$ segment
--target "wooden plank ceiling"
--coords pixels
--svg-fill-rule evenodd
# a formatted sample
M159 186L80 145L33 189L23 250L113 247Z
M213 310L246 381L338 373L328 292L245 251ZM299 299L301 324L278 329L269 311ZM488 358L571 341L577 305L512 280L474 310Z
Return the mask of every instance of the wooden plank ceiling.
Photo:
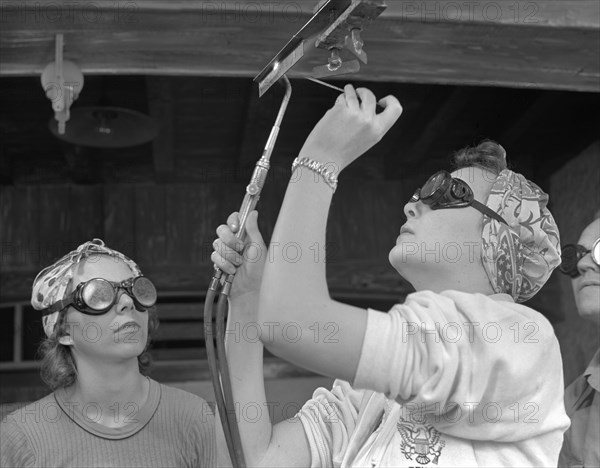
M260 2L179 0L175 1L139 0L133 2L106 0L82 2L44 0L33 2L3 0L0 39L0 75L39 75L54 55L54 34L61 32L65 38L65 57L77 63L86 74L104 74L187 75L253 77L312 14L316 0L300 0L293 2ZM363 33L370 62L356 78L369 81L459 84L480 84L496 86L531 86L553 89L598 91L600 72L599 57L600 3L596 0L503 0L492 2L418 1L390 0L386 11ZM308 54L291 75L307 74L313 66L326 62L326 56L319 50Z

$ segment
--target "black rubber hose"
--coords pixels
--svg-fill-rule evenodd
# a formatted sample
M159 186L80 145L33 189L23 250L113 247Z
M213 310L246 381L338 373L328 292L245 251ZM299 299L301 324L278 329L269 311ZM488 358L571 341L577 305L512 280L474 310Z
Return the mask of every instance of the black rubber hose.
M217 305L216 328L217 359L221 378L221 382L229 426L237 463L240 468L246 468L245 459L236 417L237 413L232 392L231 382L226 355L224 340L225 340L225 316L228 309L228 293L231 283L225 283L224 288L221 292Z
M223 397L223 393L220 382L219 367L215 351L214 340L213 317L213 309L216 292L215 282L218 286L218 280L214 277L207 292L204 307L204 319L205 341L208 363L212 378L213 387L218 411L232 464L234 468L239 468L237 462L227 415L227 409Z

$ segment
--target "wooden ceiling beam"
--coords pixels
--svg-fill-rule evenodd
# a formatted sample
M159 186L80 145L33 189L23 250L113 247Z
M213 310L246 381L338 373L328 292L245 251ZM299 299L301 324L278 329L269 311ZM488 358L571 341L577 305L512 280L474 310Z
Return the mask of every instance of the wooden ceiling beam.
M64 33L64 57L78 64L85 74L122 74L254 77L311 15L316 0L300 0L295 2L183 1L157 1L115 2L111 0L80 2L42 0L37 2L3 1L1 5L0 76L40 75L46 64L54 60L54 39L56 33ZM354 79L373 81L487 85L600 92L600 3L596 0L552 0L497 2L460 2L437 0L417 2L390 1L387 10L364 32L365 48L369 55L369 63ZM310 49L290 75L299 76L309 73L313 66L326 62L324 51Z

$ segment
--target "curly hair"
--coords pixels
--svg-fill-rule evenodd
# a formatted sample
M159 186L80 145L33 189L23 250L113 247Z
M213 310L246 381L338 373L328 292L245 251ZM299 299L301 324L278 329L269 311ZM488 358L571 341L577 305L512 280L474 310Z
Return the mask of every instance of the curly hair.
M497 175L503 170L508 168L506 157L506 152L502 146L491 140L485 139L476 146L472 146L464 148L454 153L453 162L454 169L460 169L475 166L492 172Z
M77 371L70 347L60 343L59 339L67 333L68 329L68 325L66 321L66 311L61 311L53 333L42 341L38 350L38 355L41 360L41 376L44 382L53 390L62 387L67 387L73 384L77 377ZM149 350L151 344L151 340L159 325L159 321L156 308L155 306L148 309L148 333L146 345L143 352L138 357L138 364L141 375L148 375L152 364L152 359Z

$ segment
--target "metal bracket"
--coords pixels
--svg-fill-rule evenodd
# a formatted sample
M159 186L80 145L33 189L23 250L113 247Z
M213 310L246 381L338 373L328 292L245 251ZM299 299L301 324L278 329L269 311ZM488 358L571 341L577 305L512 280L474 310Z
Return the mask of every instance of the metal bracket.
M344 46L364 63L367 64L367 56L363 49L364 43L360 34L370 23L374 19L382 13L386 7L385 3L381 0L352 0L350 5L324 32L320 34L316 41L315 46L318 48L330 50L334 48L340 49Z
M385 10L386 6L384 0L322 0L316 5L314 14L303 27L299 30L254 79L258 84L260 97L303 57L306 45L311 37L318 35L315 47L332 51L328 64L315 68L314 72L320 77L355 72L360 69L359 61L344 62L340 55L340 51L345 48L349 50L360 60L367 64L367 56L363 49L363 43L360 33L368 24Z

